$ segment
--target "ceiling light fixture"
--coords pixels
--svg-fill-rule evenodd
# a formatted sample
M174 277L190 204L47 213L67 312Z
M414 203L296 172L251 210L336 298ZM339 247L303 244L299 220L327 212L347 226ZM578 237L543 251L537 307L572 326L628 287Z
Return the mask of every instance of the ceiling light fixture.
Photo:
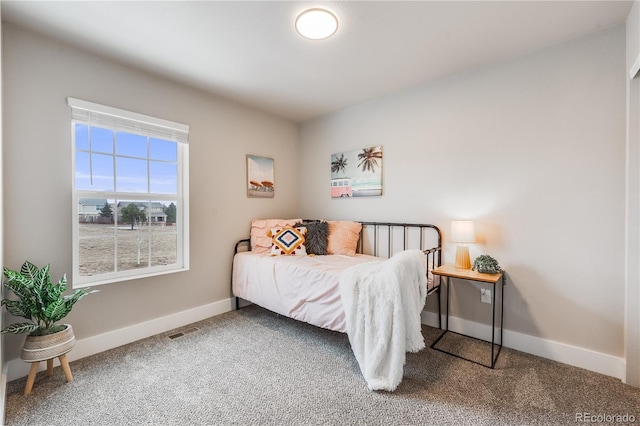
M296 31L303 37L308 39L317 40L325 39L335 34L338 28L338 20L336 16L328 10L319 8L313 8L304 11L297 16L295 23Z

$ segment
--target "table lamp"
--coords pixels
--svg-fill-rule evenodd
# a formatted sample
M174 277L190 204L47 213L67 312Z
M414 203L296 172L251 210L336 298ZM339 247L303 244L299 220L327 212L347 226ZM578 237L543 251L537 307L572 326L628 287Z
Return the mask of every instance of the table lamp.
M457 248L456 255L455 267L459 269L471 269L471 265L468 246L464 243L471 243L475 242L475 233L473 221L451 221L451 242L460 243Z

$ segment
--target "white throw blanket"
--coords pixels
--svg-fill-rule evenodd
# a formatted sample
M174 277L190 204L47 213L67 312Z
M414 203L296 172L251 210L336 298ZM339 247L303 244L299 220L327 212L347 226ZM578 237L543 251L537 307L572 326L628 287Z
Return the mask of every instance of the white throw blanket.
M347 332L351 346L361 370L370 390L381 390L394 391L401 381L407 352L417 352L425 347L424 339L421 332L421 320L420 315L425 303L427 288L426 256L419 250L407 250L396 254L386 261L371 262L351 267L344 271L340 280L340 292L345 311Z

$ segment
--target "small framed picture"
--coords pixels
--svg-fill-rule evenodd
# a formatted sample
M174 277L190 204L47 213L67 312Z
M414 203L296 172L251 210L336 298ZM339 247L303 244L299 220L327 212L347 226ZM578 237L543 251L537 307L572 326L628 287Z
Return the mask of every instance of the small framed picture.
M273 198L275 193L274 163L274 159L270 158L250 155L246 155L247 167L247 196L253 198Z

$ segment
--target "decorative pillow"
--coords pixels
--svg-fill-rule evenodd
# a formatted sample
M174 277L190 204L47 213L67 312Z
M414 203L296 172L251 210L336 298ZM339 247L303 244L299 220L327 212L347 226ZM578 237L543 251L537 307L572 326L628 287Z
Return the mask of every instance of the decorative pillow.
M250 237L251 249L253 253L267 253L271 250L272 241L271 237L267 235L272 228L277 227L292 226L297 223L302 221L302 219L253 219L252 221Z
M295 227L287 226L282 228L271 228L270 235L272 236L271 255L295 255L302 256L307 255L305 244L305 235L308 230L304 227Z
M305 244L307 253L317 255L328 255L327 251L329 230L329 224L325 221L308 221L295 224L296 227L303 226L307 228L307 233L305 237Z
M348 221L328 221L329 228L328 245L327 250L328 254L335 254L351 256L355 256L357 245L362 227L361 223Z

